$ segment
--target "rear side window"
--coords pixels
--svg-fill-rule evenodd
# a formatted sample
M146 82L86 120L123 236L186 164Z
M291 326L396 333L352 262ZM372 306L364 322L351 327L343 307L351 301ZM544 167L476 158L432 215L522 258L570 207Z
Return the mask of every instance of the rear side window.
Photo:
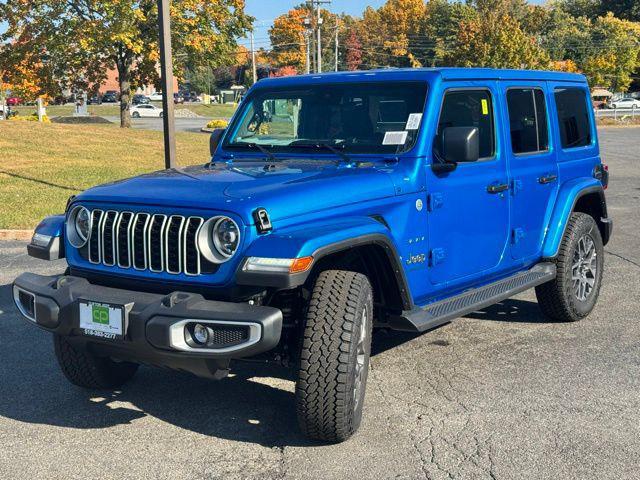
M548 150L548 137L547 118L545 100L543 91L539 89L527 88L523 89L508 89L507 94L507 100L509 116L512 151L516 154L536 153Z
M490 91L484 90L458 90L448 91L445 95L440 116L435 144L436 151L441 153L441 148L444 129L450 127L477 127L479 131L479 147L480 158L489 158L495 155L495 140L493 110Z
M591 144L591 131L590 118L587 108L586 91L580 88L559 88L555 90L555 98L560 132L561 144L563 148L572 148L586 146Z

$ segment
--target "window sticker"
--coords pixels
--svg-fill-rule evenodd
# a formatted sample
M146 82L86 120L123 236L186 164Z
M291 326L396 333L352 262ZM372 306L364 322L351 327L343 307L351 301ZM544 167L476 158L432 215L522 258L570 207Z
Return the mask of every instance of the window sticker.
M489 111L488 110L488 103L486 99L481 99L481 104L482 114L484 115L488 115Z
M411 113L408 118L405 129L408 130L418 130L419 128L422 117L422 113Z
M382 144L385 145L404 145L406 141L408 133L407 131L386 131Z

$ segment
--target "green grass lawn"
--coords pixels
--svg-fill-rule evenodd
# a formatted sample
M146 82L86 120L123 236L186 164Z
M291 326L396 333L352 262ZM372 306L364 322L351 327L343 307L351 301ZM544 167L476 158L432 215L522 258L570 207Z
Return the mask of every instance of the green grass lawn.
M164 168L162 133L142 130L125 130L113 125L77 125L41 124L33 122L0 121L0 229L31 229L45 216L63 211L68 197L94 185ZM208 136L204 134L177 132L178 164L183 165L204 163L208 161Z
M199 115L204 117L221 118L230 118L236 109L236 105L230 104L215 104L207 105L195 103L185 103L187 104L175 105L175 109L185 109L190 110ZM104 104L100 105L89 105L88 110L91 115L106 116L119 116L120 109L118 104ZM46 107L47 115L51 118L58 116L71 116L76 108L72 105L51 105ZM15 108L19 114L27 116L36 112L36 106L20 106ZM153 102L156 106L161 107L161 103L157 102Z

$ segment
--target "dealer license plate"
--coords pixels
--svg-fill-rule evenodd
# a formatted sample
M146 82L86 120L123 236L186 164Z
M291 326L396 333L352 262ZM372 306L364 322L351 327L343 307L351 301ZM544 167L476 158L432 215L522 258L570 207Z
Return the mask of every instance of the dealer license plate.
M115 305L83 300L79 300L79 307L80 328L86 336L87 335L112 340L123 339L124 333L124 306L120 305Z

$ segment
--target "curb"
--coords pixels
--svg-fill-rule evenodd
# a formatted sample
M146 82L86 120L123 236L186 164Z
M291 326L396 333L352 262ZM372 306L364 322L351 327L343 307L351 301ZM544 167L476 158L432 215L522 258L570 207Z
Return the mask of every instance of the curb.
M0 229L0 240L29 241L33 235L33 230L4 230Z

